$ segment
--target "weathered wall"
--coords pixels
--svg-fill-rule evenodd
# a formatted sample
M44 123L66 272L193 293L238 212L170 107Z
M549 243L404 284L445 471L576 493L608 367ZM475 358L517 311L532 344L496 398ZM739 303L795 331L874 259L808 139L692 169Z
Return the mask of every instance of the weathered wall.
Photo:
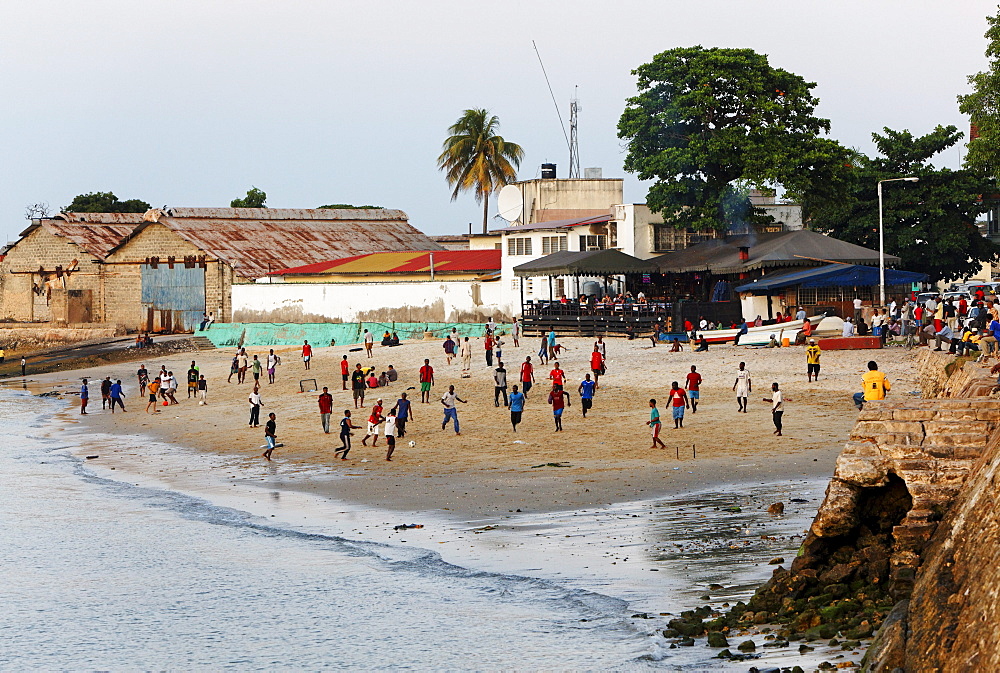
M296 314L319 316L326 320L347 322L366 321L442 322L455 320L457 316L475 314L485 318L492 316L499 321L502 315L497 311L499 282L478 283L441 281L409 283L374 283L312 284L290 283L234 285L232 289L233 313L239 321L276 321Z
M108 257L105 266L105 295L108 308L105 321L133 329L145 329L147 319L141 302L142 294L141 265L150 257L158 257L161 264L165 264L171 255L183 265L183 256L202 255L206 253L161 224L152 224L144 229ZM205 273L206 312L214 312L218 322L230 321L231 315L231 305L227 298L227 288L233 281L233 271L226 264L216 261L208 261Z
M1000 611L1000 509L996 496L1000 479L1000 430L992 428L984 437L986 445L970 469L968 478L956 492L923 552L910 600L896 605L895 616L880 632L868 655L868 670L881 673L900 669L907 671L1000 671L1000 647L996 626ZM950 361L949 376L935 375L934 388L953 399L939 400L939 404L953 404L967 401L1000 415L1000 406L990 394L996 382L984 365L966 363L960 368ZM962 423L960 430L977 431L974 423Z
M51 295L43 287L41 292L33 292L33 285L42 286L42 278L36 272L40 267L51 272L59 265L64 269L70 268L74 259L78 262L78 270L70 273L66 280L65 289L93 290L94 319L99 321L103 311L101 288L100 267L93 263L97 259L66 239L55 236L43 228L38 228L19 241L0 264L0 293L0 318L21 321L47 321L53 318L51 307Z

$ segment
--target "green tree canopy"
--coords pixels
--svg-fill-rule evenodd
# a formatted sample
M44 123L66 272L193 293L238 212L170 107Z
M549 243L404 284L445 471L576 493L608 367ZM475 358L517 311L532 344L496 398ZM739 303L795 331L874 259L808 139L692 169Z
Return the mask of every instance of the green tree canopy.
M261 208L265 207L266 200L267 196L265 192L253 186L243 198L239 198L232 200L230 206L233 208Z
M891 183L883 186L885 251L901 258L903 269L928 273L932 281L964 278L978 271L982 263L996 258L1000 249L980 233L975 221L986 209L979 195L993 190L992 182L977 171L936 168L930 162L931 158L960 141L963 136L954 126L938 127L924 136L914 136L908 131L883 130L883 134L872 134L880 156L870 158L856 153L853 163L834 171L833 180L842 188L832 195L825 190L818 194L807 190L805 197L813 216L813 228L872 249L878 249L879 209L876 185L882 180L916 176L920 181Z
M731 184L739 181L763 188L780 184L793 191L807 186L811 171L835 161L843 149L832 141L819 142L819 134L829 130L829 121L813 115L818 99L811 94L815 84L784 70L771 67L766 57L751 50L693 47L667 50L632 72L638 77L638 95L630 98L618 124L619 137L629 144L624 168L644 180L655 180L647 196L647 205L679 227L698 229L724 229L728 223L726 203L732 196Z
M438 159L438 169L445 171L448 184L453 187L452 200L456 200L461 191L473 190L477 202L483 202L483 233L487 231L489 197L492 193L516 179L516 170L525 153L520 146L506 140L497 133L500 124L498 118L484 109L468 109L448 130L449 135L443 143L443 150Z
M100 213L143 213L151 208L149 203L136 199L121 201L111 192L94 192L90 193L77 195L70 204L62 208L63 212Z
M987 17L989 27L985 34L988 41L986 52L990 67L985 71L969 76L968 80L973 89L970 94L958 96L959 108L961 112L969 115L970 120L978 135L968 142L965 166L970 169L979 171L993 178L1000 177L1000 13L996 16Z

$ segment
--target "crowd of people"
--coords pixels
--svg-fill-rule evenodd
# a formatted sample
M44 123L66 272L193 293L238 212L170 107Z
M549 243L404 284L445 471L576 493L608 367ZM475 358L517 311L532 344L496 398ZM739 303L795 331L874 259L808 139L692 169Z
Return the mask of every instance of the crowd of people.
M566 349L553 329L541 338L536 356L527 355L510 370L504 360L502 335L492 320L482 333L483 363L491 371L494 407L508 409L511 431L516 434L530 400L551 409L554 432L562 432L565 413L578 400L582 418L592 413L604 379L608 374L608 348L602 336L591 345L586 370L572 376L563 369L558 358ZM361 445L377 447L380 437L385 440L386 460L391 461L397 440L407 435L407 424L414 420L414 405L405 389L390 397L383 390L401 381L401 375L391 363L384 372L351 360L347 353L339 360L343 391L352 390L353 409L345 409L337 427L340 443L334 454L347 461L351 451L353 430L366 430ZM242 347L233 355L227 384L250 384L248 427L257 428L261 425L260 411L265 405L261 394L262 378L266 372L268 385L274 384L283 359L272 349L252 354ZM420 389L419 404L441 403L441 430L451 427L456 435L461 435L458 405L468 403L452 383L439 398L434 392L435 370L430 358L424 358L407 390ZM160 406L178 405L179 378L164 364L153 374L142 364L136 372L138 395L147 399L146 413L160 413ZM675 429L684 429L685 411L697 414L703 378L696 365L690 365L690 372L670 385L665 397ZM462 378L467 378L472 367L472 340L453 329L442 342L446 367L459 364ZM884 399L892 386L872 361L853 400L860 410L865 401ZM732 387L737 403L737 413L747 413L754 382L745 362L739 362ZM194 360L182 378L186 383L187 399L208 405L208 381ZM101 381L102 409L126 412L123 382L107 377ZM769 402L776 436L782 436L785 398L777 381L770 384ZM334 398L327 385L317 397L322 433L333 433ZM813 338L805 349L807 381L819 381L822 350ZM655 397L649 400L650 415L647 422L655 448L664 446L660 436L662 424ZM268 461L277 446L277 415L272 411L265 422L265 457ZM306 340L299 349L304 371L310 371L315 352ZM966 321L975 321L979 315L990 315L992 326L1000 331L996 313L998 303L973 315L966 314ZM80 393L82 415L88 413L89 387L85 378ZM949 311L940 311L942 319L938 332L948 329ZM515 344L519 341L520 326L515 322L510 335ZM355 425L354 414L367 414L363 425ZM923 307L923 311L933 316L936 308ZM366 405L366 396L375 398L369 409ZM364 342L366 355L371 352L370 342Z

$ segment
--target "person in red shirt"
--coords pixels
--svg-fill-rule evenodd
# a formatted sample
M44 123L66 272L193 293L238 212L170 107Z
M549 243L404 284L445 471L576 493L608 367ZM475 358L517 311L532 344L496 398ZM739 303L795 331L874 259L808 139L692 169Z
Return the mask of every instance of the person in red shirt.
M604 372L604 357L596 344L590 359L591 368L594 378L595 384L595 388L599 388L599 378Z
M696 365L691 365L691 372L687 374L685 387L687 390L687 395L690 401L692 413L696 413L697 405L700 395L699 391L702 380L702 376L696 372Z
M305 340L302 349L302 358L304 362L306 371L310 369L310 365L312 354L312 349L307 340Z
M690 320L685 320L684 323L684 331L685 333L689 333L693 331L693 325Z
M372 447L376 446L381 422L384 420L382 414L383 408L382 399L378 399L372 409L368 421L367 432L361 444L367 446L366 442L370 435L374 437Z
M552 406L556 432L562 431L562 417L564 408L570 406L569 398L560 385L559 389L553 388L548 397L548 401Z
M344 355L340 364L342 377L342 390L346 390L349 388L347 387L350 376L350 368L347 355Z
M520 380L522 384L522 391L526 399L528 394L534 382L533 367L531 361L531 356L527 356L524 363L522 363L520 371Z
M419 370L419 379L421 395L421 402L425 403L429 403L430 389L434 382L434 370L429 364L429 359L425 359L424 364Z
M556 361L553 368L550 372L549 378L552 382L553 390L563 390L563 388L565 373L560 367L558 361Z
M486 365L491 368L493 367L493 352L494 340L492 334L487 333L484 340Z
M330 421L332 413L333 403L333 397L328 391L328 387L323 387L323 391L318 400L318 404L321 417L321 421L324 433L330 434Z
M684 390L680 388L678 382L674 381L668 395L668 399L671 404L672 415L675 425L675 429L683 428L683 420L685 408L690 406L688 397Z

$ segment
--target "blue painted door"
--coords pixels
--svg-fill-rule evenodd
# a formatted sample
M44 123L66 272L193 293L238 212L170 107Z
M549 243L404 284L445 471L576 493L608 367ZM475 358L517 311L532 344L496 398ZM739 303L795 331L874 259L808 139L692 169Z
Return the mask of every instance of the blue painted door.
M196 330L206 309L205 286L205 269L199 267L188 268L176 263L173 269L163 263L155 268L149 265L142 265L142 288L141 299L147 318L147 330L152 331L166 331L179 332Z

